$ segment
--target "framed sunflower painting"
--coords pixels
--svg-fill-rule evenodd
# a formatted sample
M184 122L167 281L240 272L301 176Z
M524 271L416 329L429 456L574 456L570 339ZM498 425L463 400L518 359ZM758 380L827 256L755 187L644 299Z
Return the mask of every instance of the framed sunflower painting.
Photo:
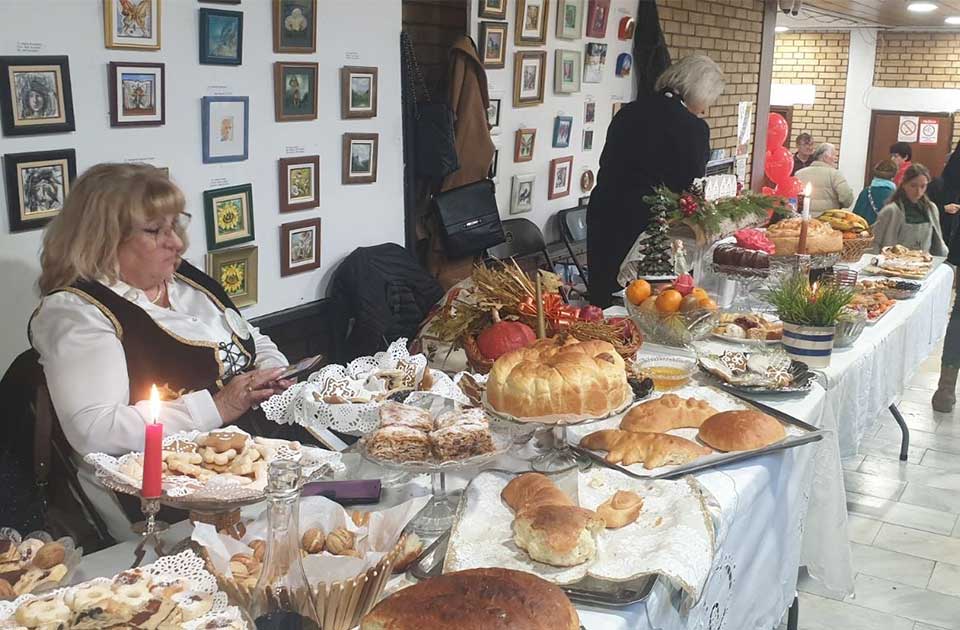
M207 274L219 282L233 302L239 308L255 305L258 300L258 248L254 245L207 253L206 262Z
M251 241L255 238L252 199L252 184L240 185L209 190L204 192L204 207L208 250L214 250Z

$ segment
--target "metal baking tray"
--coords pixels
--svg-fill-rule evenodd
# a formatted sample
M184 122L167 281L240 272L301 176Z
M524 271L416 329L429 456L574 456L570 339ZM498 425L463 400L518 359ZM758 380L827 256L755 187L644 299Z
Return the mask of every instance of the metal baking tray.
M624 607L644 601L649 595L657 579L657 575L649 575L625 582L612 582L600 580L588 576L576 583L560 587L572 601L595 606ZM434 541L410 568L409 572L420 581L441 575L450 535L449 530Z
M577 453L591 461L639 479L675 479L690 474L762 456L771 453L823 440L823 431L807 423L779 410L729 390L721 390L725 394L736 398L747 406L776 418L782 422L803 429L804 435L788 435L784 440L759 449L726 453L719 453L707 460L696 460L655 475L646 475L638 474L619 464L610 464L599 454L579 446L571 446Z

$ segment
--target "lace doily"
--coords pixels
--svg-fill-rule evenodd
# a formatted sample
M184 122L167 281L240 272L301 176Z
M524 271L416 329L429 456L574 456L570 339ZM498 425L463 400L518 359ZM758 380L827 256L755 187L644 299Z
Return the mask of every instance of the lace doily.
M427 358L421 354L411 356L407 349L407 339L401 338L391 344L388 349L373 356L360 357L345 365L329 365L310 375L306 381L294 385L282 393L271 397L261 405L268 419L281 424L298 424L315 431L331 429L350 435L360 436L375 430L379 425L379 410L381 402L372 398L397 388L415 389L420 386L428 369L433 385L426 391L415 391L404 401L414 405L426 399L439 397L465 404L469 402L457 385L444 373L427 368ZM330 396L369 402L354 402L333 404L323 401Z
M209 621L215 618L228 617L239 621L243 619L238 609L229 606L226 594L219 592L215 578L204 569L204 561L190 549L177 555L161 557L153 564L141 568L156 579L171 578L179 578L186 581L190 592L209 594L213 596L213 606L206 615L181 625L187 630L201 628ZM39 598L35 595L22 595L14 600L0 602L0 622L10 619L19 607L28 602ZM113 578L96 578L81 584L57 590L43 597L57 596L65 599L77 588L98 584L109 585Z
M721 630L724 626L730 607L733 593L736 583L736 563L731 554L723 553L711 572L702 597L689 617L697 620L696 630Z
M594 562L572 567L554 567L534 561L513 542L513 513L499 495L513 475L490 471L481 472L468 486L452 531L443 572L494 566L530 572L557 584L573 584L588 575L598 579L620 582L651 574L662 575L696 601L709 574L714 554L713 526L704 501L704 491L694 478L675 481L647 481L630 478L609 469L597 468L580 474L578 480L579 503L583 508L594 509L619 490L631 490L644 498L644 505L636 523L617 529L603 530L598 539L598 553Z
M162 484L165 502L189 508L205 504L213 504L217 506L240 505L257 502L264 497L264 483L245 484L230 476L214 476L205 482L186 475L172 475L168 473L164 476ZM140 494L142 479L131 477L122 470L126 462L136 459L142 459L142 453L133 452L117 457L102 453L87 454L84 459L95 466L98 480L112 490L134 495ZM297 451L282 444L277 447L269 461L276 459L299 460L302 466L302 477L307 481L315 475L343 470L340 453L303 445ZM165 447L178 440L193 441L206 432L194 430L174 434L165 437L163 442ZM227 426L218 431L232 431L248 435L238 428Z

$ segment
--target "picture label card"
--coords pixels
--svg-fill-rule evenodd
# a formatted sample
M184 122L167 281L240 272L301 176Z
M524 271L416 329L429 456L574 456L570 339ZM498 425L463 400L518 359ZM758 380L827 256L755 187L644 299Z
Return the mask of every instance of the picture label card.
M45 48L45 44L41 42L18 41L16 45L16 52L21 53L35 53L42 52Z

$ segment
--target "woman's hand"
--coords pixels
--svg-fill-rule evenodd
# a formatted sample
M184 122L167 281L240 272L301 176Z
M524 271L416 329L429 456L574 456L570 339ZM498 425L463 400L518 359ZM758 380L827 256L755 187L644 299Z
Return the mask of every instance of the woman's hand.
M257 370L240 374L231 379L221 390L214 394L213 398L224 424L228 424L235 421L255 405L269 398L276 393L275 385L281 381L275 381L279 375L283 373L284 368Z
M945 212L952 215L960 212L960 204L952 203L950 204L946 204L944 207Z

